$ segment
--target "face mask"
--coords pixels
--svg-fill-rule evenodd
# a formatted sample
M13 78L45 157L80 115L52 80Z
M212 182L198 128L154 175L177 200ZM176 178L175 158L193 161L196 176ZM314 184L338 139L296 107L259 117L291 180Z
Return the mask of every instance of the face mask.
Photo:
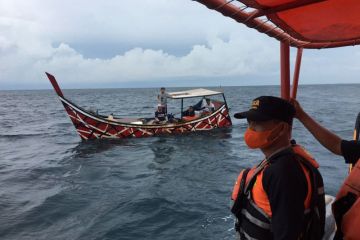
M274 128L270 130L262 131L255 131L249 128L246 131L244 137L245 142L248 146L248 147L252 149L261 148L265 148L271 145L272 144L283 134L286 127L285 123L280 123L279 125Z

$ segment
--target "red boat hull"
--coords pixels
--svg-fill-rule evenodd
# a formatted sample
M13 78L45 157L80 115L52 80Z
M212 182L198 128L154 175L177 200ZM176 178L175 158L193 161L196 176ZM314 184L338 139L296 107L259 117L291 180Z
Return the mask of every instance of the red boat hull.
M105 119L92 114L78 107L64 98L59 96L60 99L64 106L67 113L81 138L85 140L91 139L108 138L129 138L133 137L137 138L155 136L165 134L182 134L188 132L211 130L217 128L227 127L232 125L228 109L224 103L220 108L210 115L205 117L188 122L182 123L158 125L147 125L123 123Z
M76 105L65 98L54 76L48 73L46 73L49 79L61 101L67 113L75 127L82 140L106 138L130 138L135 137L135 138L155 136L165 134L183 134L183 133L199 131L210 130L218 128L228 127L232 125L231 119L229 115L229 110L226 103L222 104L215 112L210 115L205 116L198 119L186 122L169 124L153 125L139 124L109 120L101 116L89 112Z

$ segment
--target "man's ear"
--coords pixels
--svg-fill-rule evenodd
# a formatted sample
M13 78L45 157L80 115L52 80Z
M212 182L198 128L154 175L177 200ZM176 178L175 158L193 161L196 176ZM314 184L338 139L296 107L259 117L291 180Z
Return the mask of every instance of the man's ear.
M282 123L284 124L284 128L283 129L285 135L285 132L288 136L290 140L291 137L291 132L292 126L291 125L287 123Z

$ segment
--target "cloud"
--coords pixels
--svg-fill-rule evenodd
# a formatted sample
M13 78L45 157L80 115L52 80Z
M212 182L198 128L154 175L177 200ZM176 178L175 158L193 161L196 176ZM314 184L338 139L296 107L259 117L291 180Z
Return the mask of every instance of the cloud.
M274 40L247 28L193 1L177 0L145 0L140 3L133 1L107 1L103 3L83 0L75 1L65 0L60 2L55 0L43 1L0 0L0 88L8 86L15 88L39 86L46 82L44 72L48 71L56 75L68 86L90 87L96 83L142 82L163 79L197 78L201 79L212 78L241 78L260 77L264 84L277 84L279 72L279 44ZM356 82L359 68L354 52L360 55L357 47L355 50L348 50L342 55L339 50L324 51L320 54L316 51L305 51L301 77L308 83L321 82L337 82L336 77L344 77L350 82ZM339 75L339 66L344 66L346 71Z
M250 47L247 41L237 36L231 36L227 41L220 38L214 38L210 40L204 45L197 45L193 46L190 52L183 56L175 56L167 53L161 50L156 50L137 48L132 49L121 55L117 55L109 59L90 58L86 58L68 45L63 43L56 47L51 47L50 43L43 42L43 46L48 50L39 52L27 49L27 46L13 45L3 45L0 61L5 63L1 80L23 81L38 82L44 79L38 75L48 71L59 75L68 82L75 81L91 83L100 81L105 82L138 81L151 80L164 78L195 77L222 77L243 76L257 73L259 69L266 69L269 71L276 71L276 69L272 69L273 63L277 61L276 57L270 58L276 55L272 48L264 48L261 53L270 56L269 58L257 57L253 55L257 48L254 42Z
M1 67L0 83L5 84L11 82L12 86L31 85L37 85L44 82L44 71L50 72L61 78L63 83L84 83L85 87L100 81L105 83L114 82L143 81L171 78L202 77L220 77L243 76L249 74L255 74L259 68L275 71L272 67L277 60L272 48L260 48L262 40L246 33L246 28L231 32L226 26L232 25L223 23L229 20L223 18L218 22L213 19L207 20L203 12L209 12L198 4L193 2L187 10L189 17L183 17L185 9L176 0L172 2L162 0L163 4L158 3L152 8L149 0L143 3L148 15L152 20L151 24L147 23L146 17L140 15L145 12L136 8L136 4L130 3L126 5L127 12L118 3L110 8L102 5L91 5L85 10L81 10L76 14L74 9L69 7L70 11L54 11L60 8L64 9L70 3L66 0L63 7L56 3L41 5L38 1L34 1L25 12L22 7L19 12L14 11L20 3L16 1L6 1L8 12L2 12L0 19L0 28L3 33L0 39L0 57ZM89 57L72 46L72 42L99 42L94 46L101 48L102 44L107 43L109 38L125 42L119 38L124 38L128 41L136 41L139 45L122 52L114 52L112 56L107 58ZM141 40L145 43L157 41L176 46L186 42L189 50L179 55L160 49L142 47ZM79 18L86 18L96 8L109 10L112 14L97 14L95 19L89 17L87 21ZM209 24L225 27L221 30L216 30L212 27L203 27ZM129 15L136 15L135 21L121 22L120 20L135 19ZM122 16L110 21L116 15L114 9ZM174 14L169 13L177 9L181 11ZM71 22L75 22L72 26L64 29ZM34 11L35 6L39 6L38 11ZM259 57L260 53L269 57ZM198 12L192 9L199 9L204 10ZM114 31L117 27L122 30Z

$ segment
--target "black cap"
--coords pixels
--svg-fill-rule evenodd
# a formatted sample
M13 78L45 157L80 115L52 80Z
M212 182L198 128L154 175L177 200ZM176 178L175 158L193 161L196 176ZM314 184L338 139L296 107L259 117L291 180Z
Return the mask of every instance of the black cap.
M249 120L256 121L281 120L280 121L286 122L291 125L292 124L292 120L295 114L295 109L292 104L285 100L277 97L271 96L262 96L253 100L251 107L248 111L234 114L234 117L239 119L246 118Z

